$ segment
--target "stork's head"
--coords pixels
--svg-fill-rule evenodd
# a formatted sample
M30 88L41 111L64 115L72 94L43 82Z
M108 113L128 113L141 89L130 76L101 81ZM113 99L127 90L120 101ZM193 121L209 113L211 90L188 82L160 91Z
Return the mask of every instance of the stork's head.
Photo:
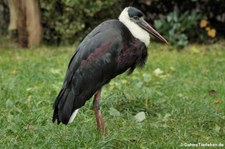
M121 13L119 17L119 19L130 31L134 37L145 43L146 46L148 46L150 39L149 33L150 34L157 38L163 42L167 44L168 44L167 40L164 38L154 29L144 20L144 14L139 10L133 7L126 7Z

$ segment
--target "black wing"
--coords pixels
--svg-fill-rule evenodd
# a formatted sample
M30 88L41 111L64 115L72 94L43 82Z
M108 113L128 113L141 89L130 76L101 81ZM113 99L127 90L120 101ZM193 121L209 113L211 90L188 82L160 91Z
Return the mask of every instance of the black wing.
M53 121L57 119L58 123L63 122L61 123L67 124L71 115L73 111L79 108L84 105L86 100L87 100L98 90L105 84L109 82L112 78L116 76L117 66L117 56L121 48L122 39L121 32L121 26L125 26L117 20L112 20L104 22L94 29L83 41L79 46L76 52L73 56L69 64L66 76L64 82L63 86L54 104L54 108Z

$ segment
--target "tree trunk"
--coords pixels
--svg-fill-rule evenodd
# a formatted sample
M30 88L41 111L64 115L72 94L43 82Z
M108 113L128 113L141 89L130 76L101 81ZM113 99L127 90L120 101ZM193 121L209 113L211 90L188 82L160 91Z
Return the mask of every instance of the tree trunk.
M17 6L18 8L17 4L17 0L8 0L8 5L10 13L10 22L8 28L9 31L12 31L17 29L17 17L18 11Z
M27 30L28 34L28 46L30 47L37 46L41 43L42 37L42 30L40 14L40 8L38 0L25 0L26 16L27 20L26 21Z
M27 30L26 17L26 13L25 2L24 4L25 0L17 0L18 8L18 17L17 22L18 36L18 40L19 46L23 48L27 48L28 46L28 34Z
M18 42L20 46L21 47L25 48L28 47L32 47L37 46L41 43L42 37L42 30L40 14L40 10L39 1L37 0L8 0L8 2L10 10L10 24L9 29L17 29L18 33Z

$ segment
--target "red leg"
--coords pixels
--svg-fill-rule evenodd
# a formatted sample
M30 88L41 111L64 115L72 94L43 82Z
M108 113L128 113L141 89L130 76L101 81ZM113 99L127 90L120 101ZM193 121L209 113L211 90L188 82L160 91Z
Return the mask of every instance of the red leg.
M104 133L105 137L107 134L107 127L105 125L104 120L101 113L100 108L99 101L100 103L101 90L98 90L95 94L94 98L94 102L93 102L96 119L98 132L99 131L100 133L100 125L102 126Z

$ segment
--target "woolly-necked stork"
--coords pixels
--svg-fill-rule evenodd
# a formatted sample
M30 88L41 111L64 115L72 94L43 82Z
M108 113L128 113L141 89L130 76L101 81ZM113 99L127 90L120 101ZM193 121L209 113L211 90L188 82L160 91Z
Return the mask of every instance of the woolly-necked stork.
M167 44L168 42L144 20L144 14L139 10L133 7L126 7L121 13L118 20L109 20L102 23L89 33L80 44L69 62L68 68L62 88L57 97L53 106L54 110L53 117L53 123L56 119L58 124L61 122L67 124L73 121L78 111L78 109L84 106L85 102L94 95L94 99L93 103L96 119L98 132L100 130L101 125L106 136L107 132L107 129L100 111L100 107L99 105L101 92L101 88L113 78L129 69L129 74L134 70L136 66L141 66L145 63L147 56L147 50L150 40L150 34Z

